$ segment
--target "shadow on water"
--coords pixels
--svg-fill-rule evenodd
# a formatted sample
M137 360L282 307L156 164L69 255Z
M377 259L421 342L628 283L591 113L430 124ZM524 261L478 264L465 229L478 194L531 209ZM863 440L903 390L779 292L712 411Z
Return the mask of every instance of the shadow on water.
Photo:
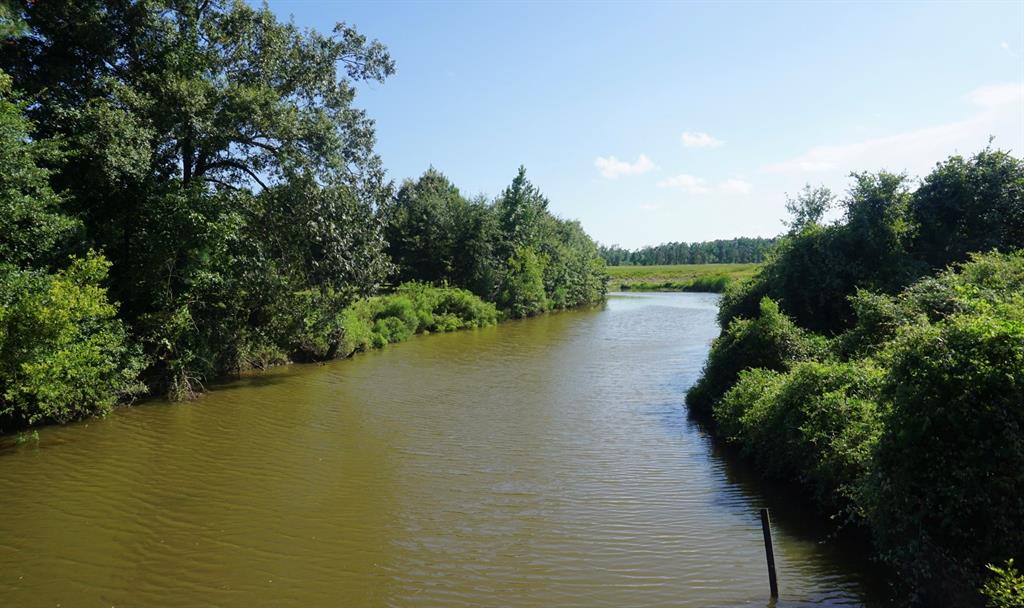
M758 510L765 507L770 511L772 527L795 539L813 543L821 547L823 557L844 571L864 573L859 583L872 599L871 606L891 606L891 602L879 603L878 598L891 597L894 572L872 557L872 545L865 529L851 525L844 525L815 507L803 488L796 482L767 478L760 474L752 463L741 455L738 449L723 442L711 433L709 422L692 413L684 404L679 404L680 416L689 431L699 437L711 461L717 464L725 475L727 483L736 488L757 508L751 511L751 520L758 519ZM793 608L808 606L848 605L848 603L832 604L825 598L811 602L794 602L783 598L766 603L769 608ZM784 590L784 580L779 584Z

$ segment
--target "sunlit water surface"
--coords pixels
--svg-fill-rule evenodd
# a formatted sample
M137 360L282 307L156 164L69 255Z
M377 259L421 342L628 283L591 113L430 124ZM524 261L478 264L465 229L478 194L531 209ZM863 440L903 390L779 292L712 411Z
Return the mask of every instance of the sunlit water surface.
M489 329L426 337L326 365L291 366L222 386L194 403L152 403L120 410L102 420L40 430L38 443L4 440L0 454L0 604L7 606L674 606L767 606L768 589L758 508L771 505L783 605L879 605L860 554L829 541L811 518L718 454L699 426L688 420L681 399L696 378L715 334L716 296L704 294L613 294L605 307L506 323Z

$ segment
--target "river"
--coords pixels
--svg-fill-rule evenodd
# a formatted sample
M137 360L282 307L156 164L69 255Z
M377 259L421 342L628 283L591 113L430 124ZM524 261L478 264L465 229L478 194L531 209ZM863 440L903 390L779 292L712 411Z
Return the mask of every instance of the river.
M612 294L604 307L508 322L492 328L431 336L324 365L295 365L240 379L186 404L152 403L118 410L103 419L38 430L38 441L0 443L0 604L7 606L492 606L497 607L768 606L768 587L758 508L771 506L782 601L785 605L878 606L881 593L860 552L824 539L827 530L780 492L762 486L717 450L682 405L684 391L696 378L716 333L714 294Z

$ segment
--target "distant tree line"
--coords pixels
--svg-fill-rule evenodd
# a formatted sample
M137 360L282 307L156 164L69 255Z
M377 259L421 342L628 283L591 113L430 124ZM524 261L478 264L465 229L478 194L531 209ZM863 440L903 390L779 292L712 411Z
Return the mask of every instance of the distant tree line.
M328 35L278 21L271 11L239 0L104 2L0 2L0 340L0 430L106 412L113 404L148 392L186 398L220 375L291 360L325 359L399 340L416 331L439 331L490 324L502 315L522 316L601 300L604 293L604 266L596 245L577 223L555 218L522 168L497 200L466 199L434 169L396 189L387 179L374 147L374 122L353 103L358 82L385 80L396 68L385 47L341 23Z
M721 336L715 341L702 376L686 397L694 413L710 418L714 433L734 444L767 475L803 484L811 497L837 521L869 530L881 557L896 569L907 600L919 606L979 606L986 602L998 608L1022 605L1024 579L1011 561L1024 556L1024 294L1024 160L990 147L970 158L954 156L941 163L918 184L888 172L853 174L853 187L841 201L843 219L824 225L821 218L837 199L825 188L808 188L787 204L794 218L768 261L751 280L728 289L720 305Z
M776 238L742 237L734 239L687 243L683 242L673 242L631 250L624 249L616 245L599 247L601 255L609 266L632 265L709 264L716 263L762 263L777 240Z

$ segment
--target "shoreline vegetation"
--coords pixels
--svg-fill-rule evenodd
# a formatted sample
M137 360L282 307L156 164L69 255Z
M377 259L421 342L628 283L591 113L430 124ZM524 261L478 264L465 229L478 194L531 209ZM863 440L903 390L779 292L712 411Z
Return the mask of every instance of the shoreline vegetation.
M628 291L674 291L723 293L732 283L752 278L759 267L760 263L699 263L701 264L637 265L628 265L608 266L609 288L613 290Z
M786 204L793 217L788 232L753 277L728 287L719 307L720 336L714 342L701 377L685 396L693 415L707 421L713 435L738 449L766 478L797 483L816 506L843 527L867 531L878 557L897 572L897 599L919 606L1020 606L1024 596L1024 578L1014 564L1024 552L1024 336L1024 160L990 147L969 158L951 156L915 185L906 176L886 172L853 174L849 194L839 201L826 189L809 187ZM837 202L844 211L842 219L826 225L821 218Z
M208 382L291 361L321 361L403 340L418 332L448 331L598 302L604 298L607 278L597 245L576 221L557 218L522 166L498 197L465 197L442 173L431 167L417 179L390 182L374 149L374 121L354 104L360 83L384 82L397 68L384 45L341 23L327 34L280 21L270 10L235 0L197 3L0 3L0 34L6 51L0 56L0 433L94 416L143 396L196 397Z
M375 148L374 121L354 103L359 87L385 82L397 69L385 46L342 22L326 34L281 21L268 9L236 0L201 2L0 2L0 325L0 433L88 418L148 394L186 400L202 392L205 382L292 361L323 361L401 341L417 333L451 331L601 302L610 283L624 289L723 291L718 320L722 329L686 402L718 438L736 447L767 478L794 482L840 525L868 531L879 557L900 575L900 599L917 606L1021 606L1024 578L1014 564L1024 553L1024 268L1024 160L990 146L970 158L952 155L919 182L890 172L855 173L845 198L810 186L786 203L792 218L782 238L662 244L634 251L598 246L577 222L556 217L522 166L500 195L468 197L435 168L397 184L388 178ZM844 213L836 223L822 220L837 202Z

